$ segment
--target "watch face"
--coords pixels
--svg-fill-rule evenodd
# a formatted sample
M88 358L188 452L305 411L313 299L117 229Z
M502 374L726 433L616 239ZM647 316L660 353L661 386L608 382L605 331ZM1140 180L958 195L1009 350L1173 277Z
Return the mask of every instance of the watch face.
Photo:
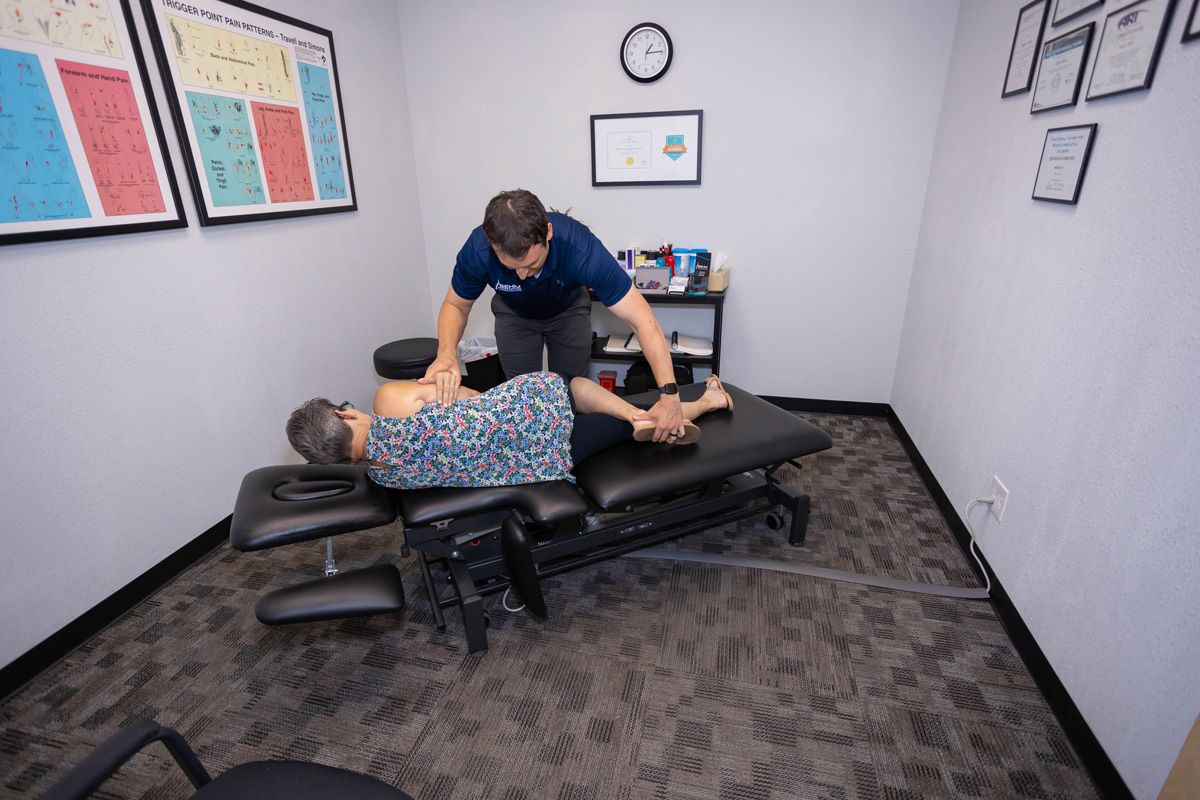
M626 35L622 47L622 63L628 75L638 82L649 82L661 77L669 67L672 57L672 46L670 38L664 29L651 23L644 23L635 27Z

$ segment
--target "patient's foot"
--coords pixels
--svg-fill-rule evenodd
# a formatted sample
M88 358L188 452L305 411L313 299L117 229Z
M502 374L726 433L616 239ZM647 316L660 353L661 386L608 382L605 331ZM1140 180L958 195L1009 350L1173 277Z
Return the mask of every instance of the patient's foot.
M671 433L664 443L675 445L683 445L692 444L698 441L701 433L699 427L690 421L684 421L684 434L678 437ZM656 426L653 420L642 419L631 421L634 429L633 436L634 440L640 442L651 442L654 435Z
M720 379L717 375L713 374L706 379L706 390L704 396L705 401L710 404L712 410L724 409L733 410L733 399L725 389Z

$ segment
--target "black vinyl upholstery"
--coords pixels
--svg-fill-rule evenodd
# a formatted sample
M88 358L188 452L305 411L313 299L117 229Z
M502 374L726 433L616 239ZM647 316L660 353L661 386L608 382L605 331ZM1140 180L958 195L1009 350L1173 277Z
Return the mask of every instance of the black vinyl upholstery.
M588 509L587 503L572 484L565 480L540 483L508 486L459 489L441 488L410 490L397 493L402 515L407 526L416 526L493 510L514 509L525 514L539 524L548 524L585 513Z
M250 762L237 766L220 775L192 796L192 800L351 800L413 800L410 796L372 777L318 764L290 761Z
M103 785L118 769L151 743L161 741L198 791L190 796L194 800L339 800L346 797L367 800L413 800L410 796L374 778L332 767L303 762L285 761L254 762L234 767L213 780L186 741L175 731L148 719L138 719L113 734L82 761L53 784L42 797L46 800L84 800Z
M391 491L376 484L367 477L365 467L356 465L317 465L305 464L265 467L252 471L244 477L236 502L231 525L230 540L235 548L244 551L259 550L347 532L372 528L393 522L397 514Z
M423 377L428 366L436 359L439 339L426 337L397 340L381 346L374 351L373 360L376 373L382 377L392 379L413 379Z
M659 445L628 442L594 455L574 469L579 487L602 509L609 510L701 483L825 450L832 446L832 440L825 432L794 415L726 382L725 387L734 400L734 412L714 411L696 420L702 434L698 444L682 446ZM679 389L684 400L695 400L704 392L704 384L693 384ZM631 402L656 402L658 394L654 392L628 397Z

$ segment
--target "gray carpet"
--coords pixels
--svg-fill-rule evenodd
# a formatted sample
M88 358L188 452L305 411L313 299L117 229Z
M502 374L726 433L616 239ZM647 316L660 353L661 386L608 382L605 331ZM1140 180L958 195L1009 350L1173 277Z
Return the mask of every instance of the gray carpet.
M446 633L433 629L414 559L398 560L399 530L389 528L336 539L342 569L379 563L400 565L411 605L399 615L271 629L256 623L252 609L260 593L319 575L324 547L317 542L248 555L221 548L0 705L0 796L35 796L115 728L144 715L182 731L214 774L244 761L273 758L305 759L369 773L423 800L790 798L1091 798L1097 792L987 603L912 595L778 572L662 560L616 559L545 581L551 619L545 624L492 607L491 650L482 659L466 655L459 613L450 611ZM687 550L770 558L912 580L974 586L974 577L898 442L883 419L804 414L832 434L836 445L785 478L814 497L807 546L792 548L756 516L666 545ZM188 785L158 747L134 759L96 797L186 797Z

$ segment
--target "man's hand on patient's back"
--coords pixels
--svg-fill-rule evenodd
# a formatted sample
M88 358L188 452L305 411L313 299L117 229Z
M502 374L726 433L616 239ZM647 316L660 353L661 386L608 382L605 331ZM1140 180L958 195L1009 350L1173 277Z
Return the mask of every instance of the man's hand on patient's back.
M436 388L436 402L448 405L457 399L458 391L461 381L461 376L457 359L448 357L438 357L428 368L424 377L420 378L417 382L421 384L434 384Z

